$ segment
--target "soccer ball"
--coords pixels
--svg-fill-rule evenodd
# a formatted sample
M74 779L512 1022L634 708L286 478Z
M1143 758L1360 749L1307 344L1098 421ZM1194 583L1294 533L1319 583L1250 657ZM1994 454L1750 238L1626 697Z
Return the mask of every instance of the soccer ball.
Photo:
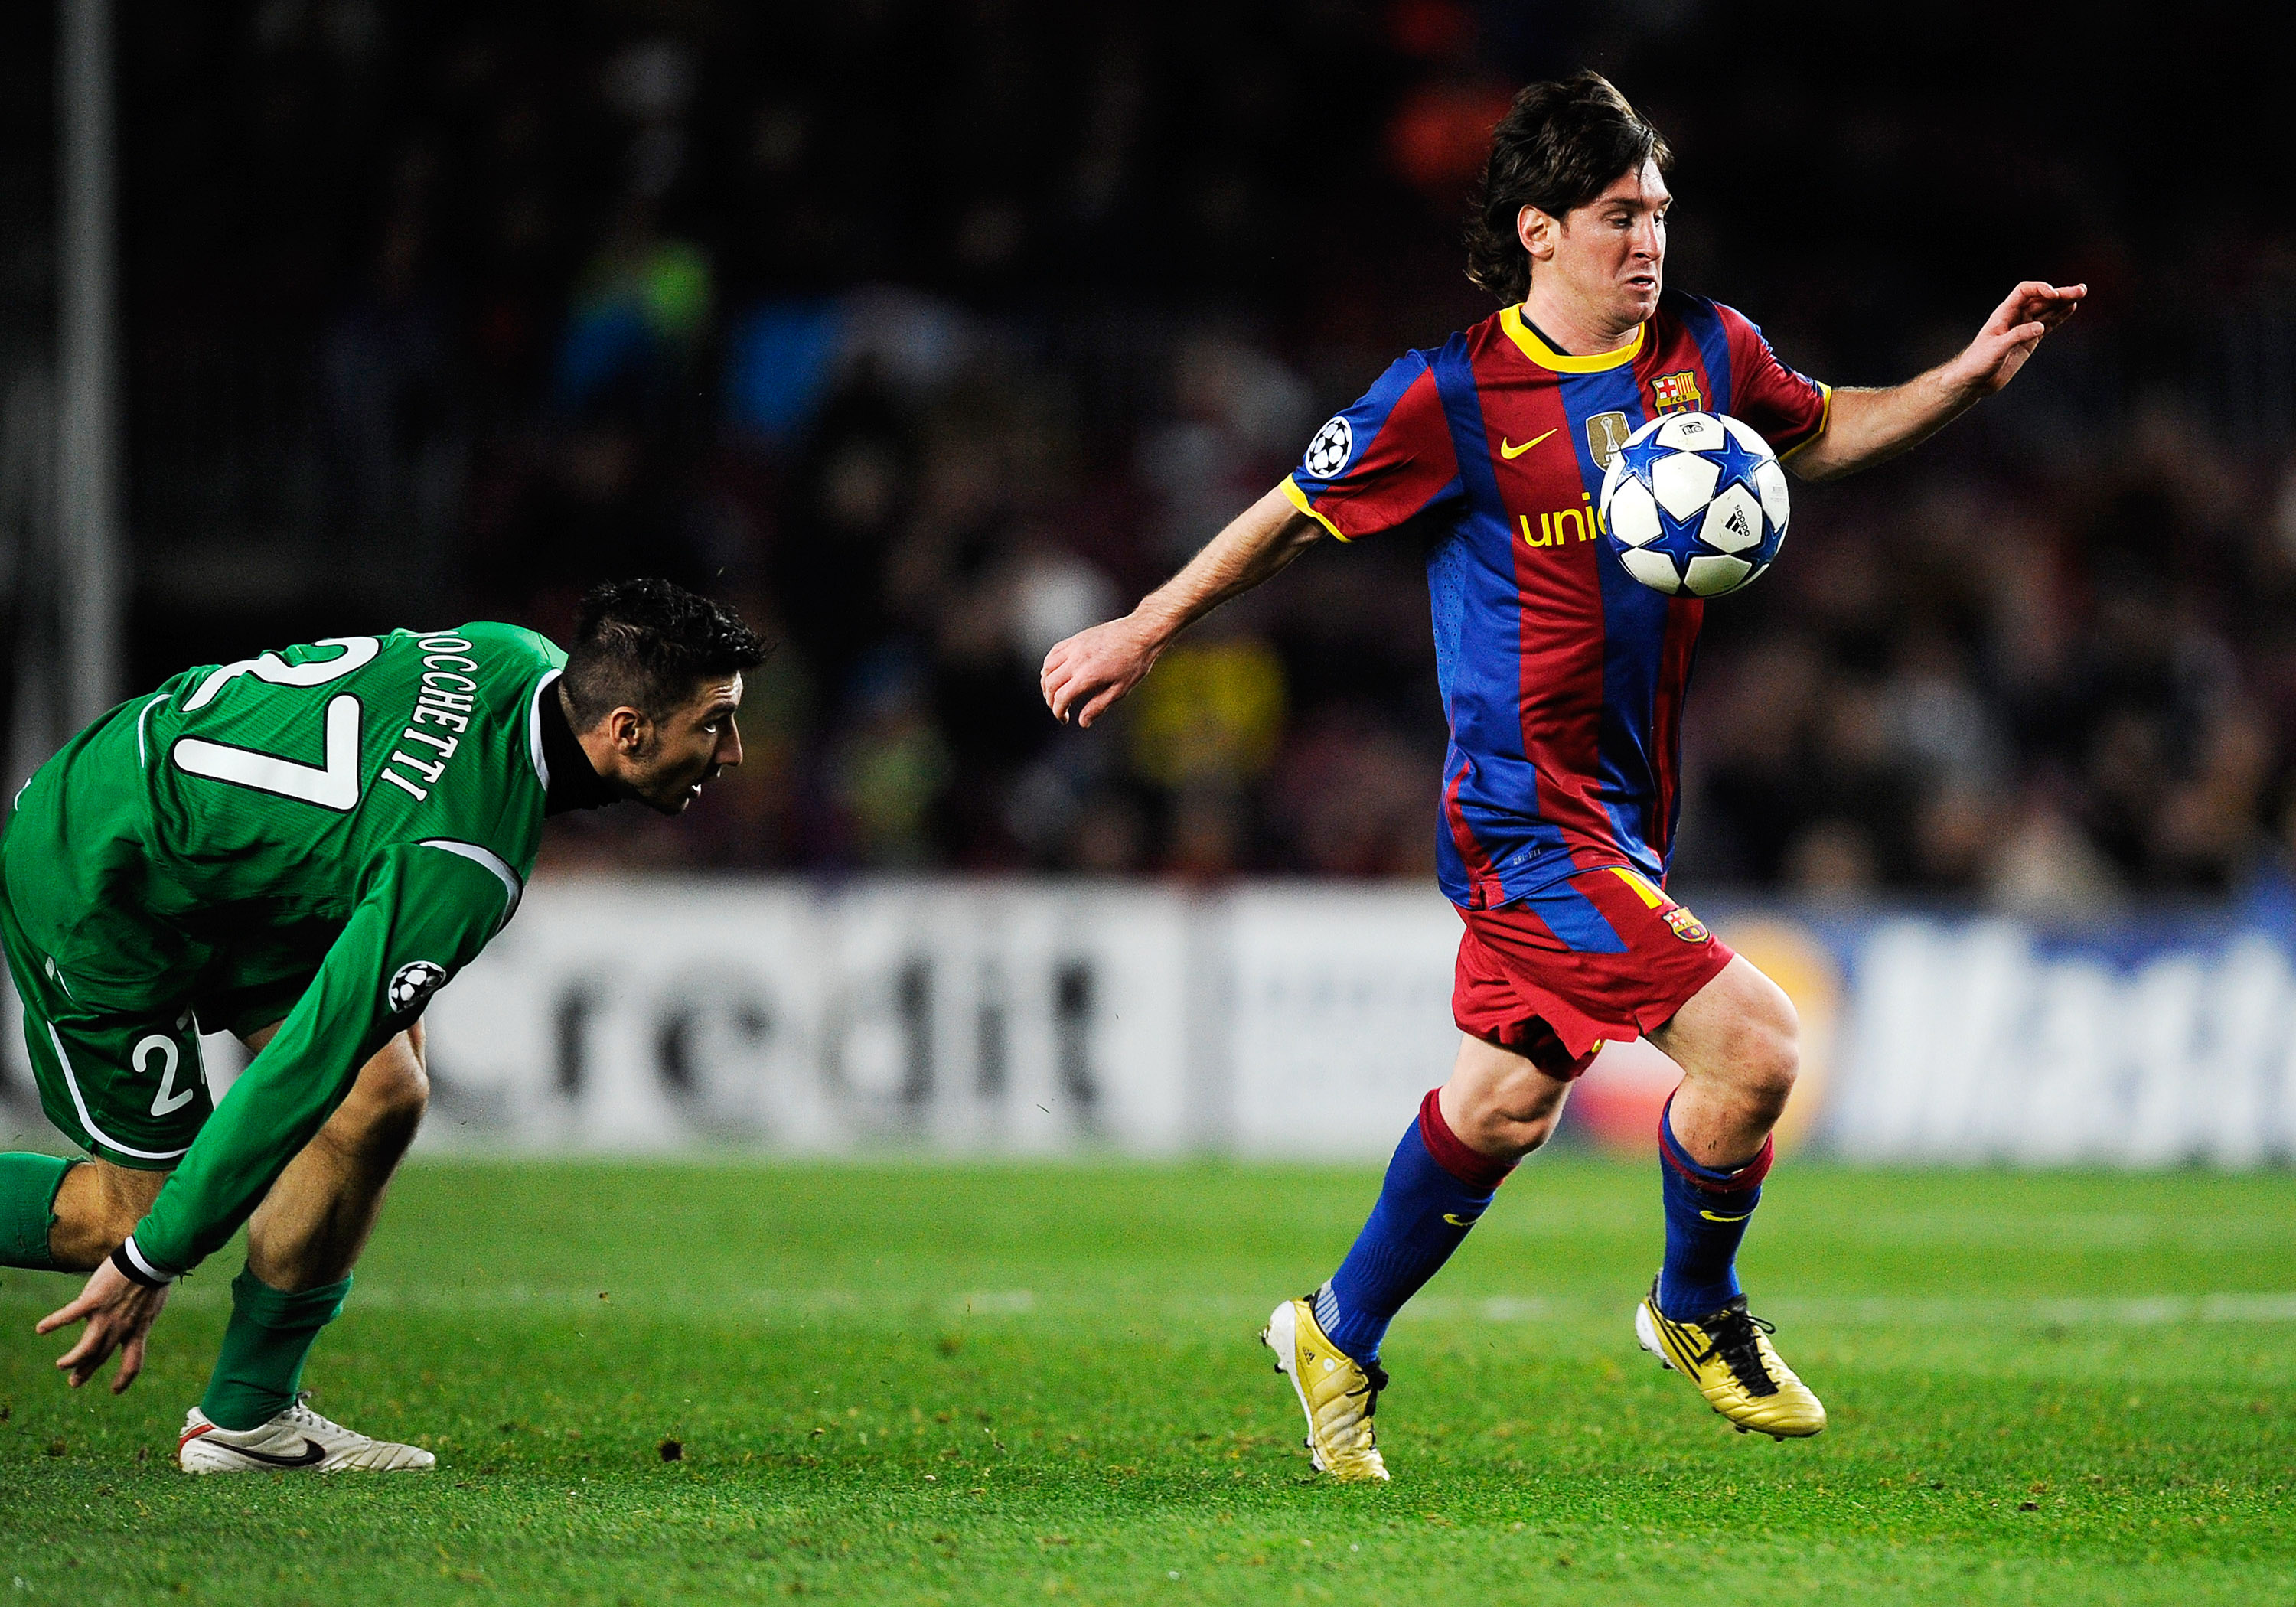
M1734 592L1759 576L1775 558L1786 530L1790 506L1785 476L1766 440L1735 418L1701 412L1665 414L1636 429L1616 452L1606 471L1599 504L1603 542L1634 579L1663 594L1708 598Z

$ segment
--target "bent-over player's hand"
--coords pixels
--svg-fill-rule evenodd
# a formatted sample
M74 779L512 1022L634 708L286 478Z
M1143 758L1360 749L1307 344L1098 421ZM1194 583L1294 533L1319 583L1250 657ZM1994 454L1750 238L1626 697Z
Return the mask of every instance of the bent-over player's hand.
M132 1282L107 1261L98 1267L78 1298L37 1323L36 1332L41 1335L85 1319L87 1324L78 1343L56 1361L57 1368L68 1370L70 1385L76 1390L85 1384L116 1349L120 1353L120 1363L111 1390L115 1395L127 1390L144 1367L147 1335L165 1303L170 1285L147 1286Z
M1040 675L1040 688L1054 718L1088 727L1097 717L1144 679L1164 648L1165 639L1133 615L1090 627L1057 644L1049 652Z
M1990 395L2003 389L2029 359L2045 335L2071 316L2087 293L2087 285L2054 286L2043 282L2026 282L2018 285L1988 319L1967 348L1948 367L1953 377L1974 395Z

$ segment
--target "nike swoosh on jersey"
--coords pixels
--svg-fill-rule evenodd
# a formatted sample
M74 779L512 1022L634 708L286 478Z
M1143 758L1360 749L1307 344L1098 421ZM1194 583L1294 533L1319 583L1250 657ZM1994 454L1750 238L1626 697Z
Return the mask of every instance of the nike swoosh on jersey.
M1751 1217L1751 1212L1737 1216L1724 1216L1702 1209L1700 1215L1706 1220L1719 1223L1734 1223L1745 1221Z
M1511 461L1534 447L1555 433L1556 430L1551 430L1519 446L1509 444L1503 436L1500 445L1502 456Z
M291 1457L269 1454L221 1441L211 1442L237 1455L270 1465L284 1468L297 1468L313 1465L324 1460L327 1455L326 1449L315 1441L306 1437L303 1453Z

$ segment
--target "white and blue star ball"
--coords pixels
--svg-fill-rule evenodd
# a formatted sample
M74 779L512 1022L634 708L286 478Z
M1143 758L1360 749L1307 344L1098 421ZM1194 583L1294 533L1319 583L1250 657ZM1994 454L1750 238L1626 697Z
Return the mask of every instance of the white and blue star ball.
M1775 558L1788 526L1789 501L1785 474L1767 442L1751 427L1726 415L1691 411L1662 414L1634 430L1615 454L1605 474L1599 505L1604 545L1634 579L1665 594L1710 598L1735 591L1759 577Z

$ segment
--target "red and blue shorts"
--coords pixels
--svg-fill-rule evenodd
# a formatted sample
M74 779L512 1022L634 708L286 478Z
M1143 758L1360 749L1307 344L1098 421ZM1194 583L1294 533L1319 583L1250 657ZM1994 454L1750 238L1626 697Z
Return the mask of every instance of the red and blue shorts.
M1459 909L1465 928L1456 958L1454 1018L1462 1031L1526 1056L1550 1076L1570 1080L1583 1073L1604 1041L1629 1041L1663 1025L1728 963L1734 953L1685 909L1636 870L1616 866L1581 871L1500 909Z

